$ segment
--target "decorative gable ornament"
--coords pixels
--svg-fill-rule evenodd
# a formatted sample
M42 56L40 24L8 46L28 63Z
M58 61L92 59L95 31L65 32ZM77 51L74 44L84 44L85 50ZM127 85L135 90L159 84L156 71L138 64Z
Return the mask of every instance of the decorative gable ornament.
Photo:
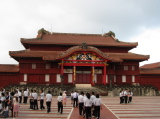
M80 48L84 49L88 49L88 47L87 43L83 42L80 47Z

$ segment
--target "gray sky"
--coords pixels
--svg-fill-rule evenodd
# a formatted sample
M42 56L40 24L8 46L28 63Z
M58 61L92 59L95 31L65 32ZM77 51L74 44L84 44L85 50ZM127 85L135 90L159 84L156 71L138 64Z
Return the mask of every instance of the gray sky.
M0 64L17 64L17 62L9 56L9 51L15 51L24 49L20 42L20 38L35 38L39 29L44 28L47 30L51 31L51 25L53 32L78 33L85 33L102 34L102 27L104 32L112 31L116 33L116 38L122 41L133 42L138 42L138 47L130 51L139 54L150 55L149 61L141 62L141 65L148 63L156 62L160 62L160 57L158 51L160 51L159 43L160 37L160 4L160 0L0 0L0 37L0 49L1 53Z

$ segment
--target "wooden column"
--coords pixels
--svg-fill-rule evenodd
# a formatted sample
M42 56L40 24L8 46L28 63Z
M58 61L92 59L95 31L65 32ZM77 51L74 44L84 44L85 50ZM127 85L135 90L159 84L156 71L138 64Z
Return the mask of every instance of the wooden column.
M73 82L75 85L76 81L76 66L73 66Z
M103 75L103 84L106 85L106 66L104 66Z

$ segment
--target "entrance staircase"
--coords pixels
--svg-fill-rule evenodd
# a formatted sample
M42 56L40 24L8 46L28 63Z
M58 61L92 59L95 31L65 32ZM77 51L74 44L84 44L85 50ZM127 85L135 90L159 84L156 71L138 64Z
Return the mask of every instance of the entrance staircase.
M92 87L91 84L76 84L75 87L67 91L71 92L76 90L78 93L82 92L86 93L90 93L94 92L96 94L100 94L102 96L107 96L107 90L103 90L95 87Z

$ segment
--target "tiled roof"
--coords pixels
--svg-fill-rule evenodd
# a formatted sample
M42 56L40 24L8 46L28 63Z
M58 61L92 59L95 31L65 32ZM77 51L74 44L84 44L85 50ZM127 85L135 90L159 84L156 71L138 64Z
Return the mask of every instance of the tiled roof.
M97 54L106 59L110 60L114 62L121 62L125 59L126 60L137 60L141 61L149 59L149 56L147 55L142 55L131 53L111 53L103 52L98 49L94 47L90 46L89 47L88 49L83 49L78 46L73 46L75 47L72 47L65 51L30 51L26 50L20 51L10 51L10 56L14 57L15 59L19 57L39 57L44 59L42 60L55 60L59 59L64 58L73 53L79 51L89 51L97 53Z
M136 43L126 42L122 42L117 40L112 36L103 36L100 34L82 34L66 33L54 33L52 34L43 34L41 38L37 38L29 39L21 38L21 43L22 41L23 45L28 44L49 44L66 45L79 45L83 42L85 42L89 45L96 46L108 46L125 47L132 47L132 48L137 46L138 45L137 41Z
M157 63L146 64L140 67L141 68L160 68L160 62L155 62Z
M109 57L116 58L117 57L124 60L140 60L141 61L149 59L149 55L142 55L129 52L130 53L106 53Z
M19 66L17 65L10 65L0 64L0 72L18 72L19 70Z
M140 69L140 74L155 74L160 75L160 68L146 69L148 68L144 69Z

